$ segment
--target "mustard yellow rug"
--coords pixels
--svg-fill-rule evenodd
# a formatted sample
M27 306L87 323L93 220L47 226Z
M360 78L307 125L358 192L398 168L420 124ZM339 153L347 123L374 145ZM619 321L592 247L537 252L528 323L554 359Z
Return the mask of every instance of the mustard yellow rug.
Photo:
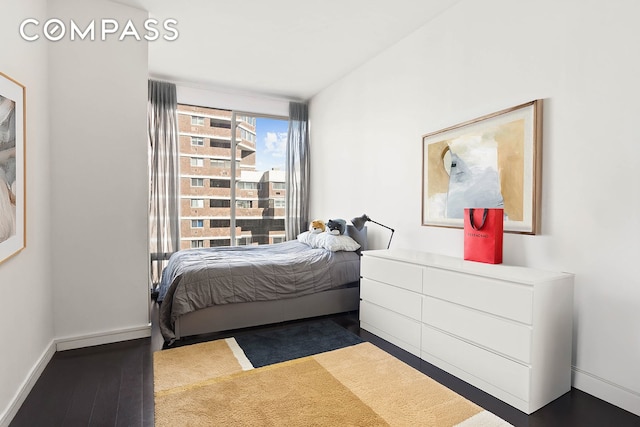
M369 343L363 343L324 353L254 369L234 339L216 341L177 348L154 353L155 412L156 426L415 426L510 426L504 421Z

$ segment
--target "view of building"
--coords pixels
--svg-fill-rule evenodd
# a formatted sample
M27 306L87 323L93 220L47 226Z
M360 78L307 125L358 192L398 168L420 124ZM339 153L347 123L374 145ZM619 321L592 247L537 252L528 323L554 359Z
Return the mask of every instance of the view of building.
M178 104L178 117L180 164L180 249L237 245L269 244L284 241L285 189L285 170L258 170L256 166L259 153L257 149L256 117L237 113L233 124L234 113L230 111ZM231 133L235 127L235 139Z

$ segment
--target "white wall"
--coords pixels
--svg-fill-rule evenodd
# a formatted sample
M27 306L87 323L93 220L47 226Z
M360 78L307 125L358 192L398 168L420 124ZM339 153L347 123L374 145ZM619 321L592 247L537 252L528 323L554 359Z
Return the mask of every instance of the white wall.
M64 40L49 44L51 151L51 207L52 231L51 254L53 263L55 336L62 342L58 349L118 340L113 335L121 333L119 339L150 335L148 308L149 301L147 219L147 200L148 188L146 115L147 93L147 43L130 38L118 42L117 35L102 42L98 40ZM51 0L48 15L83 24L108 18L119 19L122 27L131 18L142 29L142 22L147 16L145 12L105 1L67 0Z
M636 264L640 258L640 243L637 237L640 226L640 192L637 185L640 166L640 143L636 125L640 117L640 59L633 49L640 38L636 17L640 15L640 4L634 0L513 2L508 0L464 0L407 38L315 96L311 103L312 185L311 215L321 218L341 216L347 219L364 212L381 223L397 228L392 245L462 257L463 235L461 230L421 226L421 135L535 99L544 99L542 230L540 236L505 235L504 263L575 273L574 386L640 415L640 281ZM385 248L389 232L372 224L368 227L374 248ZM356 178L367 184L353 185Z
M104 42L86 40L50 42L43 38L32 43L21 39L17 28L25 18L36 18L42 23L54 16L69 25L71 18L83 26L92 19L110 18L140 22L146 18L146 13L102 0L31 0L3 5L0 16L1 70L27 87L26 170L26 249L0 265L0 290L3 302L0 317L6 349L0 353L0 425L8 424L56 349L71 348L149 335L149 305L147 231L147 149L146 126L147 76L147 42L109 40Z
M18 25L25 17L38 17L44 15L46 8L46 0L12 2L11 7L2 6L0 17L0 39L2 43L0 59L0 71L26 86L26 160L26 248L17 255L0 264L0 293L2 297L2 307L0 311L0 324L2 328L2 350L0 354L0 425L4 425L15 413L21 403L19 393L21 389L34 381L43 367L37 364L43 360L47 361L52 356L54 331L53 327L52 288L50 254L50 220L49 167L50 141L48 127L47 58L45 45L25 43L19 36Z
M176 82L178 102L191 105L259 114L283 116L288 117L289 111L289 99L276 97L238 91L229 89L219 88L202 87L192 83L184 83Z

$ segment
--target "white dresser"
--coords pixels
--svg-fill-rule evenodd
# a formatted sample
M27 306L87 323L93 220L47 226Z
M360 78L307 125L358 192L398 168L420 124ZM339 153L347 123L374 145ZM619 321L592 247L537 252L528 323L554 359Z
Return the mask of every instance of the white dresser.
M569 391L571 387L572 321L573 313L573 275L498 264L477 263L456 258L414 251L392 250L363 251L361 266L360 327L388 341L529 414Z

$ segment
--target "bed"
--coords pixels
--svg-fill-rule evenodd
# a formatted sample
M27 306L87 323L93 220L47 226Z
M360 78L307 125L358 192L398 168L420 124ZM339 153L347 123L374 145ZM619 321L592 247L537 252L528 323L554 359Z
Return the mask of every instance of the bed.
M359 305L360 251L366 249L366 228L360 231L348 224L343 235L303 233L295 240L268 245L191 249L180 251L172 255L162 275L158 293L160 331L168 345L183 337L357 310Z

